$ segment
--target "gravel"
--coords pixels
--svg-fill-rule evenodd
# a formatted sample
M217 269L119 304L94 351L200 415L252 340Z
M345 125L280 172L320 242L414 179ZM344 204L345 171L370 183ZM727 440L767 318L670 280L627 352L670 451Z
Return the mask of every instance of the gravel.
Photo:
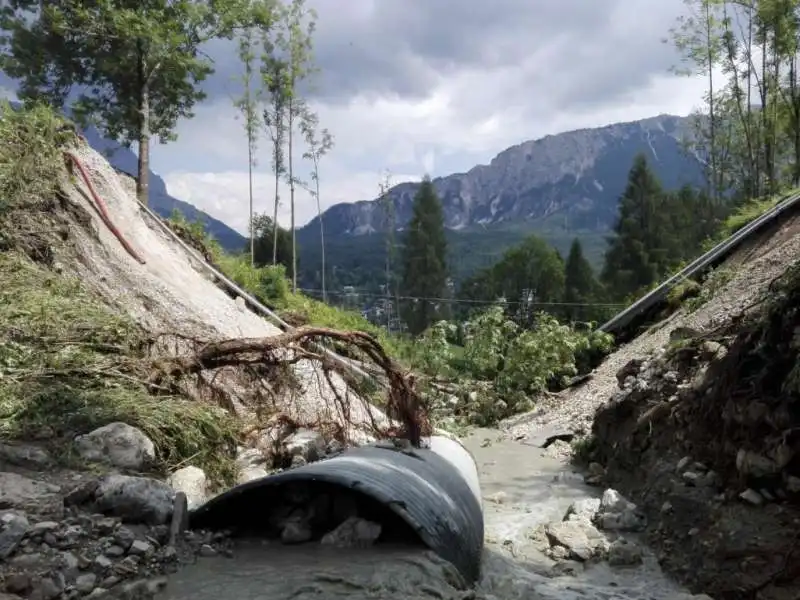
M564 391L552 398L543 399L534 411L508 419L501 425L512 437L523 438L547 427L561 430L588 431L597 408L608 400L617 388L617 372L632 360L641 358L667 345L670 340L670 333L679 327L701 331L719 327L753 305L764 295L772 281L784 273L787 267L800 257L800 217L793 217L767 239L740 250L728 259L722 268L730 268L736 273L726 284L718 289L710 300L691 314L682 309L611 354L593 373L591 379L578 387Z

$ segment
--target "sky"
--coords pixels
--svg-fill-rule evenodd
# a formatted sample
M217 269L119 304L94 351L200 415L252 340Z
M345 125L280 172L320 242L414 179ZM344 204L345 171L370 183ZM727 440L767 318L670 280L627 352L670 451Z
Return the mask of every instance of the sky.
M703 79L677 76L669 72L679 59L665 39L685 5L681 0L306 0L318 14L313 56L319 69L307 100L336 143L320 163L320 200L323 209L334 204L375 198L381 181L389 172L393 184L421 178L426 173L435 177L465 171L492 158L507 147L546 135L669 113L685 115L700 105L704 87ZM245 234L248 220L248 165L246 132L233 100L241 94L241 66L232 43L216 43L209 48L217 72L203 84L208 98L196 107L194 118L179 123L177 141L152 147L151 168L165 179L169 192ZM264 138L258 146L254 180L256 211L271 213L274 181L269 164L270 146ZM296 219L298 226L315 216L318 206L307 191L297 192ZM300 147L296 153L299 177L308 180L309 170ZM280 209L280 223L289 224L288 201ZM282 199L289 200L284 185Z

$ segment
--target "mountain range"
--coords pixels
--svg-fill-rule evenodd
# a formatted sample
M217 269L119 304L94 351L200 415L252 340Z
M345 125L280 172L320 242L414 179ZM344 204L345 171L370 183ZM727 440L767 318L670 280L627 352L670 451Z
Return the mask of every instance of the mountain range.
M638 153L643 153L667 190L702 181L702 165L685 148L683 141L689 132L689 119L668 114L641 120L567 132L521 143L502 151L486 165L478 165L466 172L436 178L432 181L442 201L449 246L450 269L456 282L499 259L505 250L533 233L552 243L564 256L574 237L581 239L588 258L597 267L601 262L607 236L615 220L618 201L625 188L629 168ZM385 279L386 247L386 220L384 210L376 199L333 205L322 214L326 235L327 280L331 290L346 285L375 288ZM226 250L239 252L247 242L241 234L197 208L170 195L162 178L151 171L150 204L157 213L168 217L176 208L191 220L201 220ZM317 217L297 231L300 248L300 286L314 290L320 284L320 263L319 222ZM96 130L85 131L89 144L107 156L114 167L133 176L138 162L134 152L100 136ZM410 218L418 183L401 183L389 189L388 198L393 204L398 241Z
M669 115L660 115L648 119L562 133L524 142L500 152L488 165L478 165L466 172L435 178L433 182L442 203L450 250L450 269L455 279L460 280L482 267L492 264L511 246L531 234L540 235L565 255L573 239L580 238L589 259L596 267L601 263L607 236L616 218L618 201L626 186L628 172L636 155L644 152L651 167L666 189L675 189L685 184L696 185L702 181L702 165L685 147L684 141L691 132L688 118ZM326 233L326 257L331 285L365 285L365 281L384 281L386 212L377 201L369 200L331 206L322 216ZM302 250L300 275L304 286L318 286L320 261L319 224L317 217L297 232ZM411 218L413 199L419 183L402 183L390 189L387 196L393 205L397 230L402 230Z
M167 191L166 184L162 178L151 170L150 177L149 203L151 208L162 217L169 217L175 209L180 212L190 221L201 221L205 226L207 231L217 239L222 247L231 252L239 252L246 246L246 238L223 222L214 218L190 204L173 197ZM89 144L97 151L103 154L116 169L135 177L138 169L138 158L134 152L112 140L103 137L93 128L89 128L83 132Z

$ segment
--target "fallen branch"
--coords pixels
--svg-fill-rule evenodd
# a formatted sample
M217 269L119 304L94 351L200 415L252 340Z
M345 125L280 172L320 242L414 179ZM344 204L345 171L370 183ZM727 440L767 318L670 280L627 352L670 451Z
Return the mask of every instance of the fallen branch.
M359 351L385 374L389 384L386 415L402 425L397 434L408 439L414 446L419 446L422 438L431 434L431 427L419 396L415 389L414 375L404 373L400 366L385 351L379 342L369 334L358 331L342 331L319 327L302 327L270 337L233 339L202 344L193 354L158 359L154 363L154 371L151 379L154 383L165 377L173 378L220 368L253 365L276 366L296 363L302 360L318 360L326 370L338 370L342 368L312 349L314 344L326 340L345 344ZM341 405L344 400L337 397L337 402ZM385 436L391 436L393 432L385 431Z

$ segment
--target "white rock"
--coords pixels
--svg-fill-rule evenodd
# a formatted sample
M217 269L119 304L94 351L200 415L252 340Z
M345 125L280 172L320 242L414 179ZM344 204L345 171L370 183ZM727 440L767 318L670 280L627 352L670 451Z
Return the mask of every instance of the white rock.
M310 463L317 460L324 454L326 447L326 443L322 435L315 431L304 429L299 429L287 438L284 442L288 454L295 456L301 456Z
M586 561L590 559L594 553L594 549L586 533L577 521L563 521L561 522L548 524L545 530L551 545L564 547L568 549L572 557L582 561Z
M172 516L174 492L170 486L160 481L150 478L119 475L109 475L101 480L94 494L94 502L98 511L122 518L125 521L134 523L139 522L155 525L167 524Z
M265 477L269 474L265 468L259 467L247 467L240 470L237 477L237 484L243 484L260 478Z
M595 514L599 511L601 502L599 499L591 498L586 498L574 501L567 510L563 520L573 520L578 519L591 521Z
M358 517L350 517L343 522L336 528L323 536L321 540L321 544L326 545L332 545L342 547L365 547L374 544L381 534L382 528L380 524L368 521Z
M604 491L600 504L599 511L603 513L614 512L619 512L630 509L635 508L635 505L624 498L620 493L613 489L609 488Z
M85 435L77 436L74 441L78 453L83 459L94 462L107 462L119 468L138 470L142 470L155 460L155 445L142 431L125 423L115 422L99 428Z
M181 491L186 494L189 511L204 503L208 496L208 482L205 472L200 468L193 466L187 466L173 473L168 480L168 484L176 491Z
M3 520L3 527L0 533L0 560L4 560L12 554L30 529L30 525L28 521L24 516L11 514Z
M754 505L758 506L764 503L764 498L756 491L752 489L748 489L739 494L739 498L748 503Z

